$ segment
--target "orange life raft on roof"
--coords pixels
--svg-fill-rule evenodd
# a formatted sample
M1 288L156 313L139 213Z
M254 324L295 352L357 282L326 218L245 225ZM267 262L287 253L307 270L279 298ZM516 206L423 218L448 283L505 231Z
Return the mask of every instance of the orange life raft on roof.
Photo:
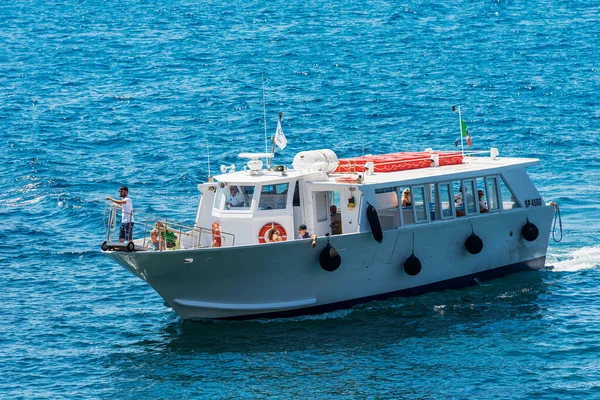
M433 152L404 152L376 155L370 155L352 158L340 159L338 166L334 172L341 173L349 173L364 172L365 167L365 163L372 162L374 166L374 172L392 172L406 170L433 167L434 163L432 155L437 155L439 158L439 166L461 164L463 163L463 155L459 152L445 152L435 151Z

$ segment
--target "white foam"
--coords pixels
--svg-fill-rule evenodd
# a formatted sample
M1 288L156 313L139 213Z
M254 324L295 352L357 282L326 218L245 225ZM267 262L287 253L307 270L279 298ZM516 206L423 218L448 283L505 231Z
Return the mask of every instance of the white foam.
M600 246L593 246L591 247L586 247L575 249L568 253L561 255L556 255L552 258L557 261L552 261L551 257L548 257L546 264L549 265L553 265L553 271L562 272L570 272L583 270L593 268L600 266Z

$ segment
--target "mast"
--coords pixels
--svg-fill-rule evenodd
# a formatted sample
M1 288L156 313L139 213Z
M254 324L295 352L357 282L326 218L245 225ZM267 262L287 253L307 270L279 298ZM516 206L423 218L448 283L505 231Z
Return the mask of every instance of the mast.
M211 176L210 158L210 153L208 139L206 143L207 149L208 167L208 182L213 182L213 178Z
M268 153L267 129L266 122L266 104L265 99L264 78L264 70L262 73L262 85L263 105L263 122L264 128L265 148L265 153ZM264 160L267 162L267 166L269 166L269 159Z

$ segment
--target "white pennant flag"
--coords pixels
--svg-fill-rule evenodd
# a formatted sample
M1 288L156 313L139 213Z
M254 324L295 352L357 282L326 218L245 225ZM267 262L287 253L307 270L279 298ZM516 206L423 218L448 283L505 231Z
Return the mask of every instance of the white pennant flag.
M282 150L286 147L287 143L287 140L281 127L281 118L278 122L278 124L275 136L275 144Z

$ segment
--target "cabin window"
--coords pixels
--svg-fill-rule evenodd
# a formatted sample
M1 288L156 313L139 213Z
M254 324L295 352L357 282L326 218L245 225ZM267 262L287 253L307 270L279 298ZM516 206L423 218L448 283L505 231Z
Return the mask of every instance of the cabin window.
M429 207L429 212L431 221L434 221L436 218L436 212L437 208L436 203L436 199L437 197L435 189L435 185L431 184L426 184L425 186L426 198L427 203L428 201Z
M376 205L381 226L383 230L388 230L397 228L400 224L400 218L398 206L398 187L391 187L387 188L375 189L376 199Z
M463 183L463 200L466 206L467 214L470 215L474 215L478 212L477 207L477 191L476 186L474 180L464 180Z
M472 215L476 213L475 198L474 193L476 193L474 190L475 185L473 180L465 180L463 181L457 181L453 183L454 189L454 199L456 214L456 216L463 216L468 213Z
M295 186L293 198L293 207L297 207L301 206L300 202L300 198L299 181L296 181Z
M440 183L437 184L439 195L439 207L441 210L441 218L445 219L453 217L452 206L453 202L452 197L452 192L451 188L450 183Z
M254 192L254 186L230 185L221 190L220 203L223 204L223 209L228 210L239 210L250 209Z
M411 191L412 202L414 221L417 223L424 222L428 221L426 200L424 188L423 186L412 186Z
M502 203L502 207L504 210L508 210L521 207L515 195L510 189L506 183L503 177L499 180L501 199Z
M484 199L488 209L491 212L499 210L500 208L498 197L498 192L497 177L486 177L485 180L486 195L485 199Z
M264 185L262 186L260 199L259 202L259 210L273 210L284 209L286 208L287 198L289 183L282 183L284 184Z
M476 201L478 205L479 213L485 213L489 211L487 204L486 185L483 177L478 177L476 180Z
M398 208L398 195L394 186L390 188L378 189L375 190L376 196L376 204L378 209L383 209Z

